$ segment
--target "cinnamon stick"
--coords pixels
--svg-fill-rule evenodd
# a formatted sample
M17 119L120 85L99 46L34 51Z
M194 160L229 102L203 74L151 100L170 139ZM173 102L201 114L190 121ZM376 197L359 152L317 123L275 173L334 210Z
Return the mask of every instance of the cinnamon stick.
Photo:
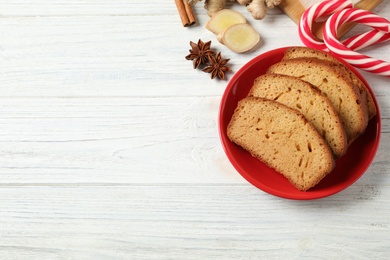
M179 13L180 18L184 27L187 27L192 25L196 23L196 21L191 5L186 2L186 0L175 0L175 2L177 9Z
M191 5L185 0L183 0L185 8L189 21L189 25L192 25L196 23L196 19Z

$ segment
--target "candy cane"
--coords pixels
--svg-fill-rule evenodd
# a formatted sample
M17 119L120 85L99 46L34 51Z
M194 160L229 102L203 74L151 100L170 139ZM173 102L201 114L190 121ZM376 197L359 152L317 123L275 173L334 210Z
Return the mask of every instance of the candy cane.
M352 3L349 1L343 1L334 0L332 1L324 1L313 5L306 10L302 16L300 21L299 28L299 35L302 41L306 46L318 49L325 51L329 51L325 43L318 40L312 33L312 26L314 22L318 19L329 15L342 10L345 8L349 8L352 7ZM350 50L359 50L372 45L380 43L386 41L390 39L390 35L376 30L374 30L369 32L354 36L343 41L343 44L347 46Z
M327 52L327 47L324 43L320 41L313 35L312 30L312 25L318 18L328 16L344 9L353 7L352 2L344 0L333 0L329 1L324 1L313 5L306 10L302 16L299 25L299 35L303 43L307 46L313 48L322 50Z
M356 49L380 42L382 42L390 39L390 22L386 19L372 13L368 11L354 8L349 8L333 14L326 22L323 34L324 41L330 52L331 52L345 60L347 62L356 67L370 72L376 74L388 77L390 77L390 63L361 54L353 51L353 47ZM374 30L356 37L352 40L349 40L347 46L337 39L337 32L338 28L348 22L354 22L364 24L373 28Z
M347 39L342 41L343 45L352 50L356 51L372 45L384 42L390 40L390 33L386 33L382 31L374 30L367 32Z

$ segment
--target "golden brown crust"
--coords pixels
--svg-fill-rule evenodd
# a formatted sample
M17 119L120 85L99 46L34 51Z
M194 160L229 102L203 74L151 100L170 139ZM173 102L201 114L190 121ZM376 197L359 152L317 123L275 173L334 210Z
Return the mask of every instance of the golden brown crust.
M287 60L306 57L307 58L315 58L333 63L338 65L340 70L348 76L353 84L358 87L363 100L365 99L367 104L368 118L369 119L373 118L377 113L375 103L371 94L367 87L359 78L356 74L355 74L342 63L338 60L329 54L322 51L306 47L296 46L298 47L291 47L287 49L284 55L283 60Z
M327 142L336 158L338 158L345 154L347 150L347 137L342 124L338 116L329 99L321 94L319 91L310 84L297 78L285 75L269 74L265 74L255 79L255 82L248 95L251 96L264 98L274 100L298 111L304 115L307 119Z
M358 88L350 83L349 80L345 78L344 74L325 62L311 58L296 58L298 59L284 60L275 64L268 69L268 73L287 75L297 77L314 85L326 96L330 99L342 122L348 138L348 144L352 143L357 137L365 131L368 123L368 116L367 111L364 107Z
M335 165L332 153L326 142L324 140L302 114L295 110L275 101L261 98L251 97L247 97L238 102L238 105L227 128L227 134L230 140L242 147L256 157L269 166L275 169L286 177L297 189L305 191L313 187L333 169Z

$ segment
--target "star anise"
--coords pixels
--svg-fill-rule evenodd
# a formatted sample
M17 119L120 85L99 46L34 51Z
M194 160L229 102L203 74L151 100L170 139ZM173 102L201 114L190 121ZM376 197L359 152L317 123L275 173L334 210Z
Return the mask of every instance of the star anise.
M227 62L231 59L222 59L222 56L220 52L219 52L216 57L214 56L210 56L209 58L210 64L201 71L203 71L209 73L211 73L211 79L214 79L216 76L221 79L224 79L225 73L231 71L231 70L227 65L226 67Z
M190 54L185 57L188 60L193 60L193 65L194 69L198 68L200 65L205 64L209 61L209 57L214 56L215 52L210 49L211 44L211 40L205 43L199 39L197 44L191 41L190 40L190 45L193 49L189 50Z

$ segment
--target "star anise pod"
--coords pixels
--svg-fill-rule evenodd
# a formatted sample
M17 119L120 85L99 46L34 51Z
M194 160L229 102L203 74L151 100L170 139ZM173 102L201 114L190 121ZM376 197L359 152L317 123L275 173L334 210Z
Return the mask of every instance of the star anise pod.
M220 52L219 52L216 57L214 56L210 56L209 59L210 64L201 71L203 71L209 73L211 73L211 79L214 79L216 76L221 79L224 79L225 73L231 71L231 69L227 66L226 65L230 59L222 59L222 56Z
M193 60L193 65L194 69L198 68L200 65L205 64L209 61L209 57L214 56L215 52L210 49L211 44L211 40L205 43L199 39L197 44L191 41L190 40L190 45L193 49L189 50L190 54L185 57L188 60Z

